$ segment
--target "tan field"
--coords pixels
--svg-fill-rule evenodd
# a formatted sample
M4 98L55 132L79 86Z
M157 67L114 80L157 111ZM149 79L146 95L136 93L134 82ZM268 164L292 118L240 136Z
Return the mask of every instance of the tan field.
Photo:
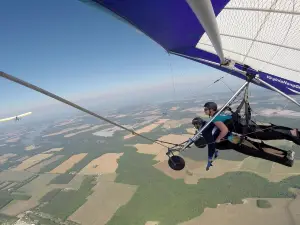
M6 154L4 154L0 156L0 164L1 164L5 163L8 159L13 157L17 155L16 154L8 153Z
M33 199L28 199L30 200L22 200L24 201L19 200L13 201L3 208L2 208L0 212L3 214L10 216L16 216L21 213L31 209L39 205L39 203Z
M124 205L126 205L132 197L135 192L137 188L136 186L118 183L111 182L107 182L103 181L104 182L98 182L96 186L93 189L93 194L89 196L87 202L71 215L68 219L81 224L82 225L95 225L106 224L113 216L118 209Z
M203 107L191 107L193 108L188 108L181 111L183 112L195 112L196 113L203 112Z
M28 179L33 176L33 173L32 173L25 171L17 171L5 170L0 172L0 182L6 181L10 181L21 182L27 179Z
M137 145L133 146L137 148L137 152L145 154L149 154L156 155L155 160L160 161L160 162L163 161L167 160L168 158L165 153L166 153L167 149L163 146L160 145L156 143L152 144L135 144ZM179 144L185 141L192 136L190 135L185 134L183 135L170 134L168 135L163 136L157 140L163 141L170 142L170 143ZM172 145L167 144L164 145L172 147L170 146Z
M12 138L5 141L7 143L14 143L20 140L20 138L18 137L14 137L16 138Z
M87 154L88 153L79 153L81 154L77 154L72 156L57 167L53 169L53 170L49 172L52 173L64 173L68 170L74 166L74 164L75 164L82 160Z
M85 129L91 126L88 124L85 125L77 126L78 127L67 128L62 130L58 132L52 133L42 136L43 137L47 137L59 135L67 133L74 130L78 130Z
M173 107L169 110L174 111L179 109L179 107Z
M27 171L31 172L36 173L40 172L41 169L46 166L50 164L63 157L63 155L56 155L51 158L47 160L45 160L31 167L26 170Z
M144 224L147 225L159 225L159 222L157 221L148 221Z
M67 125L71 124L75 122L75 119L72 119L65 121L58 124L53 127L58 127Z
M187 133L191 135L194 135L196 130L195 128L189 128L185 130L187 131Z
M24 150L29 151L34 150L40 148L40 146L31 145L24 148L26 149Z
M65 138L71 137L81 133L92 131L100 128L101 127L106 126L104 125L96 125L90 128L84 129L77 132L72 133L64 135Z
M16 161L21 162L29 158L29 156L25 156L23 157L16 160Z
M272 116L287 117L300 117L300 113L296 111L289 110L278 108L280 109L265 109L259 112L259 115L268 116L270 116L274 117Z
M20 188L19 191L27 194L33 196L28 200L19 200L13 201L1 210L0 212L7 215L14 216L15 216L23 212L31 209L39 205L39 199L40 199L47 193L53 189L49 186L47 184L57 175L53 174L43 174L38 177L29 183Z
M78 173L87 175L94 174L100 174L98 175L105 174L114 173L118 167L118 163L117 160L125 153L107 153L93 160Z
M135 132L140 134L149 132L156 128L160 125L166 122L169 119L161 119L152 124L146 126L136 131ZM136 135L130 134L125 136L124 135L124 139L128 139L133 137Z
M127 116L128 115L122 114L120 115L118 115L114 118L123 118Z
M31 157L25 160L15 168L11 169L14 171L21 171L25 170L34 165L45 159L46 159L52 156L54 154L38 154L36 155Z
M149 113L147 114L154 115L161 113L160 112L160 110L158 109L156 109L152 111L147 112Z
M182 118L184 119L176 120L168 120L168 121L164 123L163 128L167 129L176 128L184 124L188 124L192 122L192 118Z
M149 132L151 131L160 125L161 124L152 124L147 126L146 126L136 131L135 132L140 134ZM124 139L128 139L133 137L136 135L132 134L130 134L125 136L124 135Z
M5 183L4 181L1 185L0 183L0 189L1 189L10 183L11 182L6 181Z
M4 188L4 190L9 190L7 189L11 188L17 184L18 183L14 182Z
M59 174L52 174L46 173L48 174L42 174L38 177L29 183L20 188L19 191L27 194L33 196L28 200L19 200L13 201L1 210L0 212L7 215L15 216L25 211L30 210L40 204L39 201L43 196L54 189L60 188L62 189L67 188L75 190L79 189L84 177L80 175L76 175L68 184L49 184L51 180L55 178Z
M161 171L166 175L173 178L174 179L184 179L185 184L197 184L199 180L199 179L208 178L215 178L221 176L226 172L239 171L241 164L241 162L232 161L224 160L221 159L217 160L215 164L216 164L215 168L213 167L208 171L205 170L207 161L195 161L188 158L185 158L186 163L186 167L181 171L175 171L170 168L167 161L161 162L154 165L154 167Z
M271 203L272 207L270 208L258 208L256 205L256 199L246 199L243 204L232 205L230 204L224 204L220 205L216 208L206 208L202 214L198 217L186 222L180 223L180 225L192 225L207 224L208 222L211 224L234 225L240 225L238 224L249 225L264 225L268 224L277 225L281 225L283 224L288 225L299 224L294 222L287 209L288 205L294 200L290 199L275 199L266 199Z
M52 148L44 152L45 153L58 152L62 151L64 148Z
M299 211L300 205L300 193L299 189L296 189L295 192L297 195L298 196L294 199L295 200L291 202L288 208L291 213L291 214L293 218L294 224L300 224L300 215Z
M141 153L148 154L156 155L155 160L160 162L153 166L158 169L167 175L175 179L184 179L185 183L190 184L197 184L200 178L215 178L222 175L227 172L240 171L244 171L256 173L261 176L264 177L273 182L277 182L294 175L300 175L300 160L295 160L293 168L286 167L279 164L270 162L259 158L248 157L242 161L235 161L223 160L219 159L214 162L216 166L211 168L208 172L205 169L206 165L206 161L194 161L188 158L185 158L186 162L186 168L182 171L174 171L170 169L167 162L168 158L165 153L166 153L166 148L155 143L153 144L136 144L137 152ZM175 135L173 134L161 137L159 140L161 140L173 143L181 143L191 137L194 132L195 128L191 128L187 129L188 135ZM259 166L262 171L258 171ZM267 164L263 166L262 164Z

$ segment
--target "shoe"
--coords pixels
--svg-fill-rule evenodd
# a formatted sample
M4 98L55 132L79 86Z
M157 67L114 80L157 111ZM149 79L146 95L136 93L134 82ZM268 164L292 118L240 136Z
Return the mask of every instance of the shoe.
M287 158L285 165L289 167L292 167L294 163L295 152L293 151L288 151L286 158Z
M216 150L214 154L214 159L216 159L219 155L219 151Z
M287 156L286 156L288 160L290 160L294 161L295 153L294 151L290 150L288 151L287 152Z

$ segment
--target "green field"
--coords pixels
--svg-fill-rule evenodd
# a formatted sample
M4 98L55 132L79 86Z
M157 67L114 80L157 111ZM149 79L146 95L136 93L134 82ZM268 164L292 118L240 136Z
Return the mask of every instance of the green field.
M4 207L8 204L13 200L12 196L8 193L10 192L4 191L0 191L0 209Z
M5 214L0 213L0 224L4 224L2 225L7 224L7 225L14 224L18 219L18 218L5 215Z
M65 173L66 174L61 174L55 177L55 178L51 180L49 184L67 184L74 178L75 174L71 174Z
M272 168L273 162L261 159L255 159L259 161L259 163L255 171L258 173L265 173L269 174L270 173Z
M85 203L86 199L92 192L92 188L95 184L95 177L91 176L86 176L86 177L82 183L79 190L77 191L71 190L67 190L61 191L55 195L55 197L46 205L40 208L40 211L45 213L50 214L63 220L65 220L73 213L83 204ZM45 200L46 196L44 199Z
M165 225L169 224L171 225L179 223L200 215L206 207L214 208L219 204L225 203L240 204L244 198L291 198L295 195L287 190L290 187L299 185L300 176L290 178L278 183L269 182L268 180L252 173L244 172L231 172L214 179L201 179L201 182L196 185L187 185L181 180L174 180L166 176L151 166L156 162L152 160L153 156L138 154L133 150L127 152L120 158L119 163L117 182L135 185L139 186L138 190L129 203L118 210L108 224L110 225L119 224L144 224L148 221L160 221L160 224Z
M256 202L257 207L262 208L271 208L272 207L270 202L266 200L258 199Z
M61 190L62 189L53 189L53 190L49 192L40 199L39 201L43 203L44 202L48 202L52 200Z
M70 157L69 155L65 156L67 155L64 156L53 162L49 164L42 168L41 167L40 173L44 173L49 172L58 166L64 161L68 159Z

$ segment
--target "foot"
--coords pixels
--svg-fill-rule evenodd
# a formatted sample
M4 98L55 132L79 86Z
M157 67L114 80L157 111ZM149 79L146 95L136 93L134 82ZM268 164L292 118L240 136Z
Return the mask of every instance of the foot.
M219 151L215 151L214 158L215 160L219 155Z
M287 157L286 155L287 160L285 164L287 165L285 166L292 167L294 163L294 159L295 153L294 151L288 151Z
M299 130L297 129L292 129L294 130L290 130L290 133L293 138L292 139L292 140L295 144L300 145L300 143Z
M299 138L298 131L298 129L292 129L294 130L290 130L291 135L295 137Z
M288 160L294 160L295 154L295 152L291 150L287 152L287 156L286 156Z

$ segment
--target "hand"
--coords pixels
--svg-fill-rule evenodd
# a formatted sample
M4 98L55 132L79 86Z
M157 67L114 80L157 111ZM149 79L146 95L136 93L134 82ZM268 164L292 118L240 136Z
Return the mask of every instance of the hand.
M218 143L222 140L217 139L216 138L215 143Z
M206 168L206 170L207 172L212 165L213 167L212 162L213 161L208 161Z

